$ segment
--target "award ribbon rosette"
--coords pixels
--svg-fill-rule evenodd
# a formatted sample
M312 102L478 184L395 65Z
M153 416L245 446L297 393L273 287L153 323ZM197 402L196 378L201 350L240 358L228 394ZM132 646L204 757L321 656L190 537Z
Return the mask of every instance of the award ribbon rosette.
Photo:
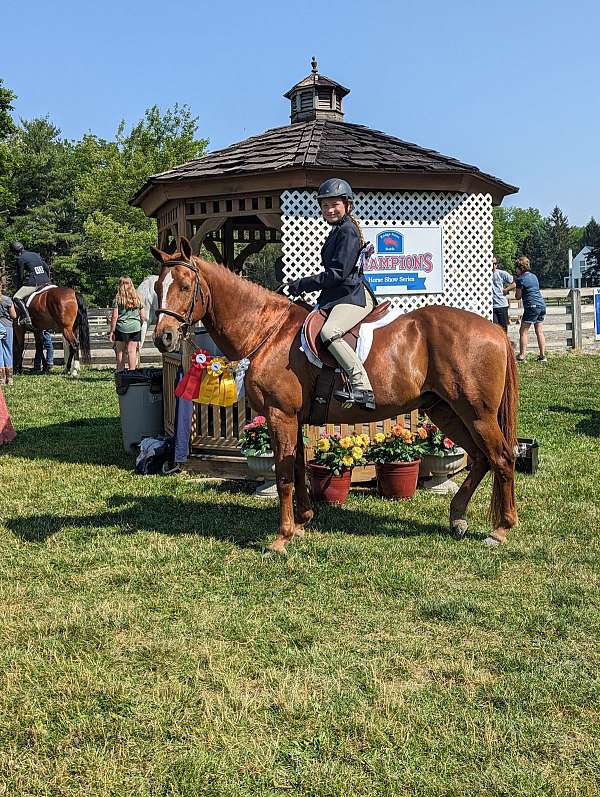
M188 400L196 400L201 388L201 384L203 377L203 373L213 358L208 351L198 348L192 354L190 367L178 384L175 390L175 396Z
M238 400L235 373L237 363L227 363L223 358L213 357L207 367L201 383L198 397L194 399L197 403L224 406L230 406Z

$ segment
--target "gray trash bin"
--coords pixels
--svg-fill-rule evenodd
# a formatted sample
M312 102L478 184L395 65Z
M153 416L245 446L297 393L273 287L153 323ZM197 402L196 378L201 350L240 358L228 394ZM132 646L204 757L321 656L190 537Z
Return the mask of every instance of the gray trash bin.
M162 368L147 368L135 370L119 372L115 374L116 389L119 399L123 444L127 452L136 453L136 448L144 437L154 437L164 434Z

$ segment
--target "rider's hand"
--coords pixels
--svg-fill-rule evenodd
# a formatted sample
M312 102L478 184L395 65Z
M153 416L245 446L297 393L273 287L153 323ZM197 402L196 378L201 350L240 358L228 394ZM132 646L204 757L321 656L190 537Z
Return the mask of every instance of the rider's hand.
M300 293L300 279L299 279L289 281L285 284L287 288L289 295L295 296Z

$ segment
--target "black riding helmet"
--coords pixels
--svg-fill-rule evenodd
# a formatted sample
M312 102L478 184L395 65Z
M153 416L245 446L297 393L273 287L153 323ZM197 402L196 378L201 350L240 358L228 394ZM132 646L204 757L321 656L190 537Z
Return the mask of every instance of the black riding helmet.
M330 178L322 183L318 190L317 199L320 203L322 199L333 198L341 198L349 200L353 200L354 195L350 184L346 181L340 178Z
M21 242L17 241L15 241L10 243L10 247L11 251L15 254L19 254L24 251L24 246Z

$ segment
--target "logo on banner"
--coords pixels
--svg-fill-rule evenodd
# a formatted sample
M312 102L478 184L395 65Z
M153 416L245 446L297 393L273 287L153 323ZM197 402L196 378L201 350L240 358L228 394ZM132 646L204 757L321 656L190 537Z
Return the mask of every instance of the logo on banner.
M394 231L385 231L378 234L376 240L376 247L377 253L403 253L404 249L404 237L401 233Z

